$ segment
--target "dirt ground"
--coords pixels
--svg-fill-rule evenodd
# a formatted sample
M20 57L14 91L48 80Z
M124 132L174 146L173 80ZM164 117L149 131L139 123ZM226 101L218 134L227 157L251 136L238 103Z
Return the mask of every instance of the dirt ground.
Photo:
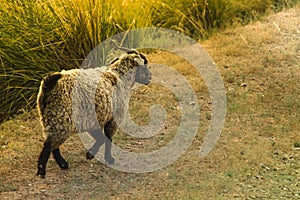
M121 172L95 160L89 161L85 159L85 150L78 136L71 137L62 147L62 153L70 164L70 170L61 171L52 158L49 159L46 178L42 179L36 176L37 159L42 146L43 138L36 111L25 113L0 125L0 199L300 199L300 81L300 4L294 8L277 13L243 27L226 30L201 43L214 60L224 81L227 97L227 114L224 129L214 150L207 157L199 158L198 154L211 118L211 100L205 83L186 61L168 53L159 51L148 55L150 61L170 66L185 76L194 90L201 108L201 119L199 129L193 143L186 153L172 164L157 171L141 174ZM149 106L154 102L162 104L168 113L168 118L164 129L150 139L136 139L121 133L116 136L114 142L123 148L138 152L151 151L162 147L170 142L176 133L180 119L180 111L174 95L165 88L154 84L147 87L141 87L133 97L133 102L130 109L133 117L139 124L149 124Z

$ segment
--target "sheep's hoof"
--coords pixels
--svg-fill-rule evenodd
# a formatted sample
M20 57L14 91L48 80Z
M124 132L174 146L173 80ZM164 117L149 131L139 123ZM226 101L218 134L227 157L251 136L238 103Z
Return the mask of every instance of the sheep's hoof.
M46 171L44 166L40 165L39 167L38 165L38 169L37 176L40 176L41 178L45 178Z
M39 176L44 179L45 178L45 174L41 173L40 174L38 171L37 176Z
M105 157L106 162L110 165L110 164L114 164L115 159L112 157Z
M57 164L58 164L60 168L64 170L69 168L69 166L68 161L67 163L63 157L61 157L57 158L56 156L55 160Z
M68 162L65 161L59 164L59 165L61 169L65 170L69 169L69 165Z
M88 151L86 151L86 159L88 160L92 160L94 157L95 156Z

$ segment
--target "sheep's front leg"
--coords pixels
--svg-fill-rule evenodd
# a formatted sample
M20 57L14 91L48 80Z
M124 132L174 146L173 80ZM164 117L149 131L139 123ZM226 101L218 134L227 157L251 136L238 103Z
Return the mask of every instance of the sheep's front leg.
M56 149L52 151L53 155L54 158L57 164L58 164L61 169L68 169L69 167L68 161L67 163L60 153L60 151L58 147L57 149Z
M111 154L112 138L112 137L116 131L117 125L115 121L113 120L111 120L105 125L104 130L106 136L104 142L105 140L105 159L109 164L113 164L114 163L114 159Z
M46 140L44 143L44 145L41 153L40 154L38 161L38 170L37 175L39 176L40 174L41 178L45 178L46 172L46 166L51 153L51 145L50 141Z
M104 143L104 136L102 131L100 130L91 130L93 131L88 131L92 137L96 140L95 144L88 150L86 152L86 157L88 160L92 160L95 156L99 150L100 146Z

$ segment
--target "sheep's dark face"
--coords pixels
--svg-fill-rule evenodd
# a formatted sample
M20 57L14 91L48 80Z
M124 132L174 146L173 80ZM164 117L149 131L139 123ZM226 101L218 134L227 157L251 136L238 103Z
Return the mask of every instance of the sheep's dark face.
M150 82L151 78L151 74L147 66L148 65L143 65L145 66L138 66L137 69L135 80L135 82L137 82L141 84L148 85Z
M137 82L141 84L148 85L150 83L151 79L151 74L147 66L148 62L144 54L139 53L139 57L140 57L142 61L140 66L137 67L136 75L135 78L135 82Z

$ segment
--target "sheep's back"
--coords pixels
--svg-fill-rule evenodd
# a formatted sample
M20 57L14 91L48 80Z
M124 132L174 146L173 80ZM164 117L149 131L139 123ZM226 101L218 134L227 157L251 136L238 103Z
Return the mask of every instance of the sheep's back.
M92 70L82 70L78 76L76 80L75 86L72 99L73 107L73 118L75 121L76 127L78 132L93 129L103 128L106 123L112 118L111 104L112 100L112 93L114 89L114 86L111 81L107 76L107 72L99 71L94 69ZM117 77L113 78L117 80Z
M125 90L130 90L126 84L121 80L118 74L103 67L104 68L86 69L77 69L59 72L60 77L57 81L55 78L56 84L52 82L51 88L46 90L41 86L39 94L39 101L44 103L38 105L39 111L44 132L47 138L52 138L52 142L53 146L58 146L71 135L77 132L81 132L93 129L103 128L106 123L113 118L122 119L126 109L127 94L131 92ZM56 134L55 138L50 136Z

